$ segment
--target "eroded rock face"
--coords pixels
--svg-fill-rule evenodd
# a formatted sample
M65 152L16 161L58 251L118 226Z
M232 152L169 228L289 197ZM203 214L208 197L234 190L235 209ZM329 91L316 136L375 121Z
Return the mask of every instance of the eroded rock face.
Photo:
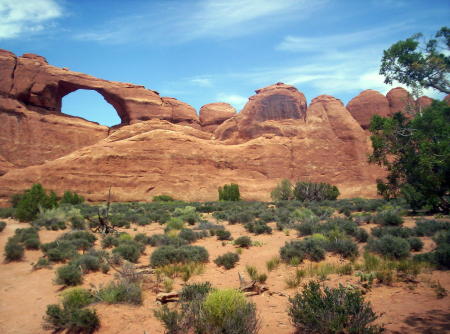
M389 115L393 115L395 113L400 112L404 112L406 115L405 110L414 110L415 106L415 102L413 98L406 89L399 87L391 89L386 96L389 102L390 111Z
M218 102L204 105L200 108L199 117L202 129L208 132L214 132L217 127L225 121L236 115L236 109L228 103Z
M380 93L374 90L366 90L362 92L357 96L348 102L347 108L351 114L357 121L363 129L368 129L372 118L375 115L379 115L385 117L387 117L390 113L389 103L387 98Z
M282 132L274 121L281 122L288 120L297 120L299 124L305 122L307 105L305 96L294 87L281 83L280 83L256 90L256 95L250 97L248 102L240 113L235 117L224 122L216 129L215 134L216 138L220 140L227 140L234 143L248 140L269 133L282 135Z
M350 111L336 98L325 95L313 99L308 109L305 96L294 87L280 83L257 90L239 114L229 104L215 103L203 106L198 119L194 107L170 97L160 97L158 93L136 85L108 81L48 65L45 58L31 54L18 57L8 51L0 51L0 168L0 199L4 199L38 182L60 194L65 190L76 191L92 201L104 201L111 186L114 201L145 201L163 193L185 200L217 200L217 186L232 182L239 184L244 198L250 200L268 200L273 187L283 178L336 184L344 197L376 197L375 179L383 176L383 170L366 162L370 146L365 128L373 114L388 115L390 110L387 98L374 91L365 91L356 98ZM61 114L61 97L77 89L94 89L114 106L122 120L121 126L109 128L82 119Z
M25 105L27 109L43 113L61 113L61 103L64 96L76 90L81 89L95 90L105 98L116 110L123 124L128 124L143 120L148 120L154 118L169 120L175 123L183 122L191 124L198 124L199 120L194 109L186 103L170 98L161 98L156 91L149 90L142 86L132 84L103 80L84 74L48 65L44 57L32 54L26 54L21 57L17 57L11 52L4 50L0 50L0 75L2 79L0 85L0 94L17 100Z

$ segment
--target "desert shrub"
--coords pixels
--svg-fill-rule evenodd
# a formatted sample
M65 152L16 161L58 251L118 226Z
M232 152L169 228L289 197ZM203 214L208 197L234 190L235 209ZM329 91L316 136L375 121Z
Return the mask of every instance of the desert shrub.
M245 229L250 232L253 233L258 234L262 234L266 233L267 234L271 234L272 232L272 228L265 223L258 222L254 222L252 223L248 223L245 225Z
M450 244L442 244L437 247L434 253L435 255L435 260L438 266L439 267L443 269L450 269Z
M131 240L124 240L120 241L119 239L119 243L118 246L113 249L113 254L118 254L123 258L131 262L136 263L138 260L140 256L144 246L141 244L135 241Z
M331 239L327 244L326 248L327 250L341 255L345 258L354 257L358 256L359 253L357 244L352 241L353 240L347 239Z
M236 239L235 238L234 244L239 247L243 248L247 248L251 246L252 244L251 238L247 236L241 236Z
M149 244L149 237L144 233L139 233L134 236L134 241L135 241L144 245Z
M410 250L410 246L407 240L389 235L386 235L379 239L370 239L366 247L368 250L390 258L399 259L405 258L409 256Z
M217 257L214 261L214 262L218 267L222 266L227 270L235 267L235 265L239 260L239 255L235 253L231 252L229 252Z
M178 237L182 239L187 241L189 243L195 242L195 241L204 237L207 236L207 232L196 232L190 229L184 228L186 229L182 229L178 235Z
M104 236L101 243L103 249L104 248L110 248L116 246L118 246L119 242L118 238L117 237L113 235L108 234Z
M401 226L380 226L382 227L377 227L372 229L371 231L372 235L378 238L380 238L385 235L390 235L402 238L407 238L413 235L414 233L412 229L403 227Z
M15 211L16 211L15 207L9 207L5 208L0 208L0 218L11 218L15 217Z
M0 232L2 232L5 228L7 224L5 223L7 222L1 221L0 222Z
M240 194L239 185L231 183L232 184L225 184L223 187L219 187L218 189L219 201L240 201Z
M44 318L44 327L58 332L67 329L71 333L92 333L100 327L100 321L95 310L81 308L70 309L62 308L58 305L52 304L47 306L46 314Z
M337 187L326 183L302 182L300 181L295 184L293 192L295 199L302 202L307 201L317 201L332 200L336 200L340 193Z
M263 273L259 273L256 267L255 266L247 265L246 268L247 273L252 281L255 281L259 283L264 284L267 279L267 274Z
M194 224L200 220L200 215L196 212L196 208L192 206L186 206L182 208L176 208L174 212L174 216L179 217L183 222L187 222L190 226Z
M295 240L290 242L286 242L285 246L280 249L280 256L282 260L289 263L293 258L297 259L301 262L307 258L312 261L322 261L325 257L325 250L321 242L311 238L303 240Z
M443 230L450 230L450 222L442 222L434 220L423 220L417 222L416 225L413 230L416 236L432 236L437 232Z
M271 199L274 201L282 201L291 200L294 198L293 191L293 186L289 179L282 179L278 185L272 190L271 195Z
M183 302L192 301L198 299L204 299L208 293L212 291L212 287L210 283L208 282L204 282L202 283L198 283L188 284L184 285L180 294L180 300Z
M165 246L170 245L178 247L187 244L187 241L178 237L179 236L173 237L166 234L157 234L150 236L148 239L148 244L154 247L159 246Z
M403 219L402 218L399 214L397 210L392 209L388 209L382 211L378 213L373 217L373 221L378 224L382 225L391 226L398 226L402 224L403 223Z
M176 247L172 246L162 246L156 249L152 254L150 258L150 262L153 267L158 267L174 263L201 262L207 262L209 257L207 250L204 247L187 245L185 246Z
M423 249L424 244L421 239L420 239L416 237L412 237L407 239L408 242L412 251L419 251Z
M215 231L215 235L216 235L218 240L231 240L231 233L227 230L223 229L219 229Z
M55 262L64 261L71 258L77 254L77 249L75 245L71 241L65 240L59 240L48 243L42 244L41 249L46 256L47 256L49 260Z
M280 262L280 258L277 256L274 257L266 262L266 267L269 272L274 270L279 266Z
M183 226L185 225L183 221L180 217L171 217L167 223L166 224L165 231L166 233L172 230L180 230L185 227Z
M355 234L355 237L358 242L366 242L368 240L369 236L369 234L365 229L359 228Z
M71 286L74 286L82 283L83 280L82 275L81 269L71 264L69 264L61 267L57 269L56 274L56 281L55 279L56 284Z
M256 305L247 301L243 293L233 289L227 289L225 290L216 290L209 293L206 297L203 303L204 319L206 328L208 333L222 333L226 334L230 333L243 334L248 334L257 333L258 329L258 321L256 313Z
M69 309L77 309L82 308L94 302L94 298L92 294L88 290L81 288L72 288L65 290L62 294L62 303L64 308Z
M104 302L109 304L124 303L139 305L142 304L142 288L138 282L131 282L127 280L122 279L115 281L111 282L107 285L99 289L95 294L97 299Z
M371 324L380 317L372 310L371 305L365 302L361 292L352 288L348 288L341 285L337 288L330 288L326 287L322 290L318 282L311 281L304 286L304 290L290 299L289 314L294 325L299 331L313 333L333 334L336 333L380 333L382 330L379 326Z
M83 218L79 217L72 217L70 220L72 229L75 230L83 230L86 228L85 223Z
M298 235L301 236L306 236L311 235L319 231L319 226L318 222L306 221L308 222L303 222L299 224L295 224L294 228L298 231Z
M80 195L79 195L75 192L67 191L66 190L60 200L60 204L67 204L76 205L80 204L84 202L84 197Z
M335 231L337 230L341 231L345 234L350 236L354 236L358 231L358 225L354 222L348 219L338 218L333 218L329 219L324 223L319 226L319 231L322 233L326 234L330 234L331 231Z
M33 270L37 270L43 268L50 267L50 262L47 258L43 257L40 257L37 262L33 265Z
M23 258L24 254L24 248L15 237L10 237L7 242L4 249L5 253L4 253L6 261L19 261Z
M80 255L73 259L70 263L71 264L77 267L81 268L82 272L85 273L92 271L93 272L97 271L100 269L100 265L101 263L99 257L89 254L82 254L84 255Z
M63 241L67 241L73 245L76 249L81 250L86 250L94 246L94 244L97 239L95 235L89 232L85 231L73 231L64 234L57 240Z
M33 184L33 186L18 197L16 206L15 214L18 219L22 221L32 221L36 217L39 212L39 208L46 209L53 208L57 206L57 198L54 192L47 193L47 191L43 188L41 184Z
M153 202L173 202L174 200L174 198L168 195L158 195L153 197Z

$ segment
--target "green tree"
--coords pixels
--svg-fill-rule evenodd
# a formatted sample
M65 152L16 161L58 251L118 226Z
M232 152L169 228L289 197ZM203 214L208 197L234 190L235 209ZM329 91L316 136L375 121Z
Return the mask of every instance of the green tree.
M293 191L293 186L289 179L282 179L278 185L272 190L271 195L272 200L275 201L291 200L294 198Z
M219 200L228 201L239 201L240 199L240 194L239 185L231 183L232 184L227 184L222 187L218 187Z
M450 70L450 57L448 52L450 49L450 29L446 27L442 27L435 35L435 39L421 42L422 34L416 34L406 39L393 44L390 48L384 51L380 70L380 74L385 76L385 83L390 84L395 80L408 86L413 88L422 87L426 88L431 87L447 94L450 94L450 84L448 78Z
M41 184L34 184L31 188L25 191L19 198L16 208L16 216L19 220L24 221L30 221L34 219L37 215L39 213L39 209L49 209L57 207L58 203L56 194L52 191L48 194Z
M373 118L370 127L373 152L369 159L372 163L376 163L386 168L388 173L386 180L377 180L378 192L386 198L392 198L401 195L407 200L413 210L424 208L434 211L449 212L450 205L450 107L444 102L434 101L432 105L416 115L415 119L409 119L400 113L396 113L390 118L384 118L377 115Z

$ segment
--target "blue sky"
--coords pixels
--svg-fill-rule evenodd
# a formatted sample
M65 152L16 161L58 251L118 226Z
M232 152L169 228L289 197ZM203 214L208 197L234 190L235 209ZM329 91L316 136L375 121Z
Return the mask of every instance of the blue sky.
M160 92L162 96L171 96L190 104L199 110L202 105L213 102L229 102L240 110L254 90L280 81L294 85L310 100L321 94L333 95L346 103L363 89L376 89L384 93L393 87L386 86L378 73L382 51L395 42L420 31L429 38L442 26L450 24L450 2L446 0L413 1L389 0L201 0L0 0L0 47L20 55L29 52L44 55L51 64L110 80L135 83ZM78 90L63 99L63 112L79 116L108 125L120 122L113 109L95 92ZM426 91L427 96L442 98L436 92Z

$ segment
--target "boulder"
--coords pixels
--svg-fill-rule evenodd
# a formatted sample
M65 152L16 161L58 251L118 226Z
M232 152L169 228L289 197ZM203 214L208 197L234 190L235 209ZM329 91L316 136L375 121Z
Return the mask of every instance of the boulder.
M349 101L347 105L347 109L360 125L364 129L368 129L371 120L374 115L379 115L385 117L389 115L390 111L388 99L383 95L377 91L369 89L361 92L358 96Z
M415 102L413 98L406 89L400 87L391 89L386 96L389 102L390 111L389 115L393 115L395 113L400 112L404 112L408 109L410 111L405 114L409 114L415 110Z
M201 107L200 112L200 117L199 117L202 129L208 132L214 132L217 127L224 122L232 117L236 116L236 109L228 103L217 102L215 103L210 103L205 105Z

